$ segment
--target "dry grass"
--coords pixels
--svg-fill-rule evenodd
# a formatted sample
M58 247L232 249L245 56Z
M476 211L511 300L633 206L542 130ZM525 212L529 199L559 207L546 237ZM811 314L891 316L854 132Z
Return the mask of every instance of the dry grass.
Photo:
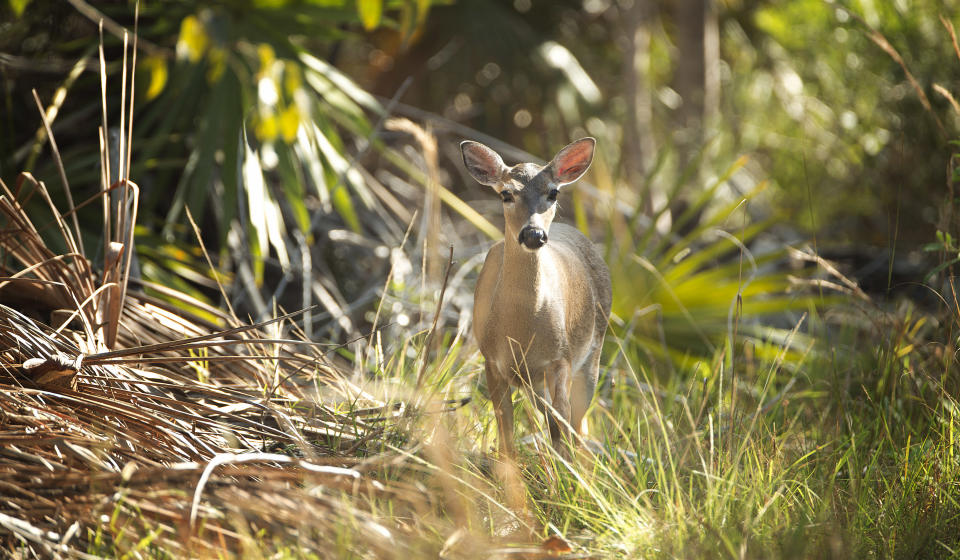
M416 403L385 402L350 382L350 374L326 357L332 348L283 337L283 331L295 331L296 313L255 325L221 329L152 297L131 290L119 318L114 349L105 347L98 294L105 290L86 259L51 250L23 211L23 188L19 199L9 191L0 200L3 216L3 300L20 308L0 305L0 483L0 537L4 549L20 556L115 556L206 557L265 555L274 552L297 556L350 557L400 558L424 554L471 558L478 549L539 557L540 546L495 549L481 528L494 522L510 540L532 540L540 531L535 522L500 505L496 482L475 467L464 468L449 435L458 428L444 420L459 404L420 393ZM544 546L567 550L555 538ZM237 323L233 317L220 313L222 322ZM43 183L31 183L47 197Z

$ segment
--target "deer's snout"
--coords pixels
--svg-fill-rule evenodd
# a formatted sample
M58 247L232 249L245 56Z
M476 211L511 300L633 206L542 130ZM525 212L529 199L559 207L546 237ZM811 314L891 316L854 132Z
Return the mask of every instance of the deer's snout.
M546 244L548 240L547 232L543 229L538 227L527 226L520 231L518 240L520 244L531 250L535 250L540 248Z

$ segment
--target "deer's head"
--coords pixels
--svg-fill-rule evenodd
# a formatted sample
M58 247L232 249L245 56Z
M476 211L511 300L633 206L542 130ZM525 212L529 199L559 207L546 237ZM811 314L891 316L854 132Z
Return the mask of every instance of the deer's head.
M515 241L527 250L535 251L547 244L549 229L556 212L556 202L559 191L563 186L576 181L585 173L592 161L595 145L595 139L588 137L576 141L561 149L549 164L541 166L531 163L520 163L511 167L506 166L500 156L490 148L478 142L468 141L461 142L461 151L466 169L480 183L491 187L500 195L503 205L505 220L505 236L507 244Z

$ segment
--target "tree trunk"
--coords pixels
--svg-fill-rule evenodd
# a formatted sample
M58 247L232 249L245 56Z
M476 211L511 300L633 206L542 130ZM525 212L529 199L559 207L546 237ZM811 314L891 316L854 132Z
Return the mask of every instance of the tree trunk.
M624 54L624 93L627 103L627 116L623 135L622 160L624 176L628 184L641 188L645 212L653 211L649 188L642 183L651 169L655 158L656 146L652 133L652 94L649 81L650 63L650 24L653 8L648 0L634 0L632 4L620 11L623 33L622 38Z
M673 16L676 29L675 41L677 48L677 53L673 84L682 101L676 113L678 128L677 144L684 164L689 163L689 155L704 144L706 127L712 123L718 110L719 92L719 35L717 15L713 0L674 0Z

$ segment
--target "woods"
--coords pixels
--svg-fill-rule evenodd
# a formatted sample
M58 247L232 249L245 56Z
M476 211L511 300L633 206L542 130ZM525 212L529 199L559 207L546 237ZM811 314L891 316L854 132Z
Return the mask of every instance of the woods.
M0 0L0 545L7 556L360 558L955 557L960 549L960 485L955 268L960 261L955 160L960 118L956 3L795 0L226 0L202 5L183 1ZM555 446L535 399L506 397L488 384L473 322L475 286L488 249L504 237L504 202L465 168L460 141L481 142L511 164L535 163L584 136L597 139L589 170L573 188L557 190L555 219L591 239L610 272L613 293L594 402L585 415L590 436L571 449ZM495 391L512 416L514 457L498 452ZM504 333L518 333L512 313L500 312Z

